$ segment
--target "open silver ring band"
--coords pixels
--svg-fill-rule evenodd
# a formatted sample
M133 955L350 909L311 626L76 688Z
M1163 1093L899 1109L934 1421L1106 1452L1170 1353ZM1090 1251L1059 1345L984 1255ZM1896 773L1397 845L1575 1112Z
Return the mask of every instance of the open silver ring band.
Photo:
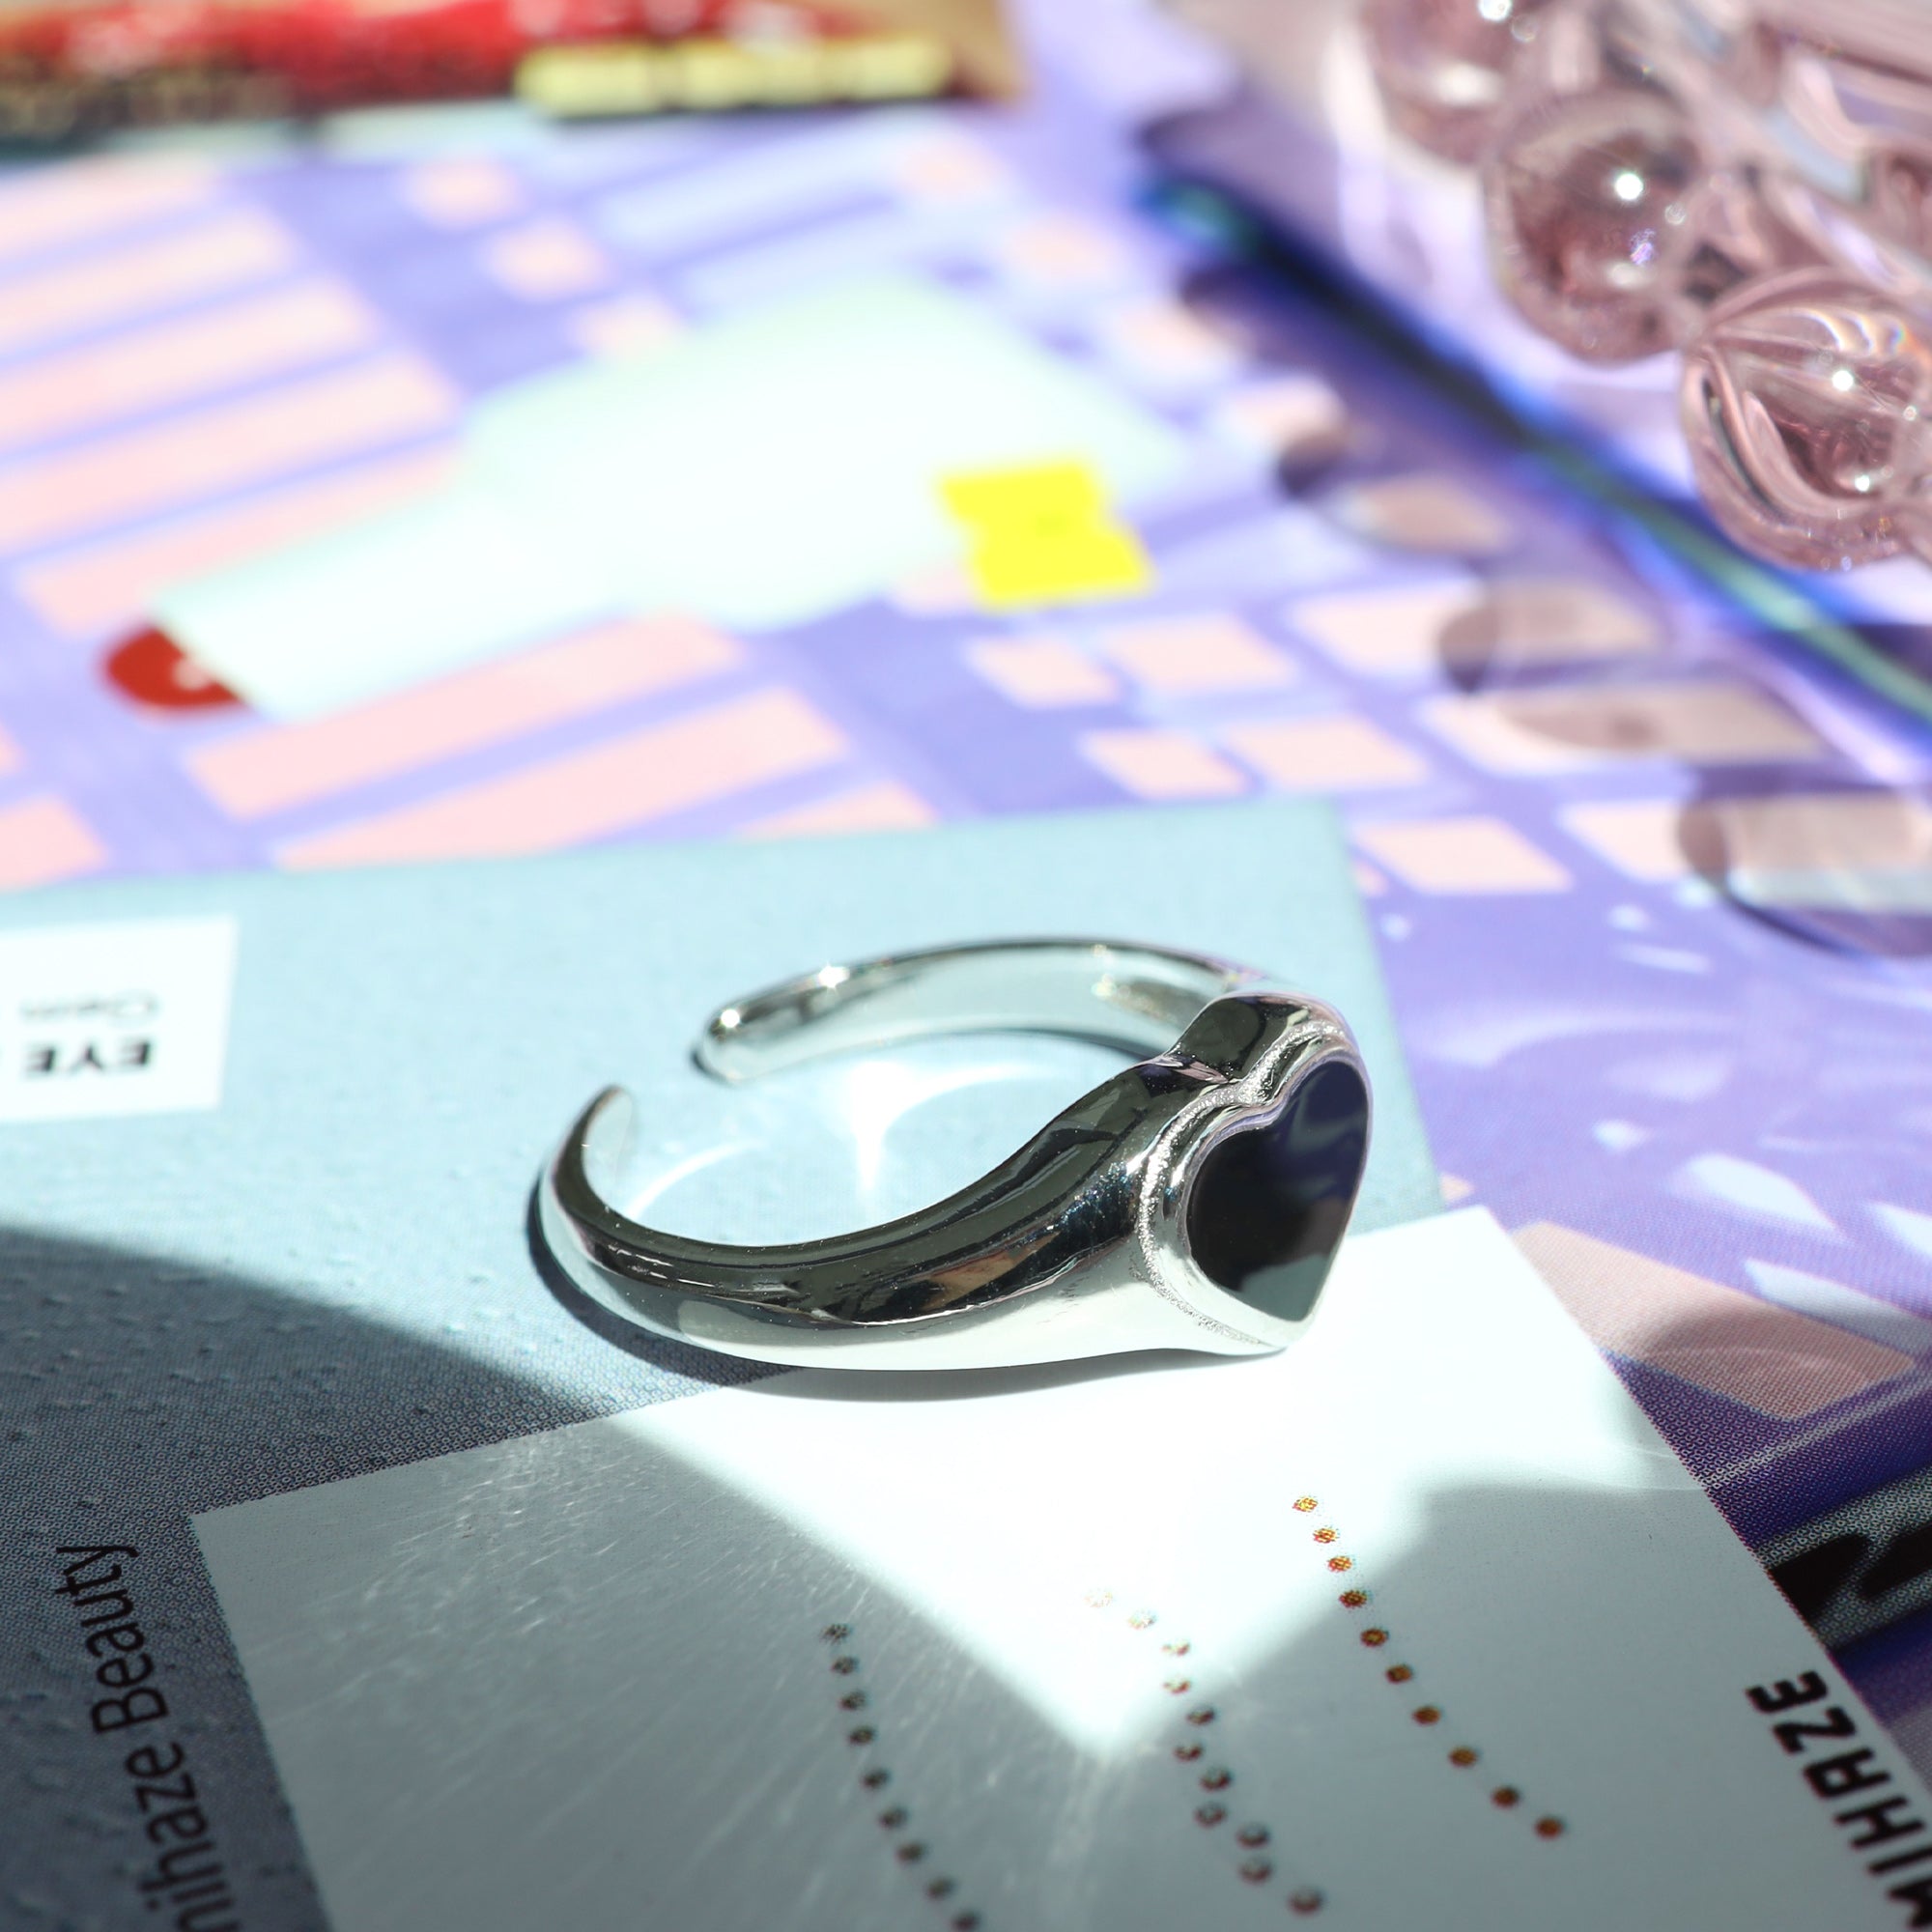
M696 1048L701 1067L733 1082L826 1056L940 1034L993 1030L1064 1034L1148 1055L1077 1100L982 1179L920 1210L856 1233L787 1244L742 1246L688 1238L631 1220L606 1192L629 1155L636 1107L623 1089L606 1089L572 1126L539 1182L541 1237L569 1279L605 1308L655 1334L763 1362L876 1369L980 1369L1169 1348L1237 1355L1271 1351L1292 1341L1311 1318L1353 1207L1367 1152L1371 1095L1359 1050L1340 1014L1306 995L1263 989L1261 975L1195 954L1146 946L1071 938L957 946L828 968L727 1005L712 1017Z

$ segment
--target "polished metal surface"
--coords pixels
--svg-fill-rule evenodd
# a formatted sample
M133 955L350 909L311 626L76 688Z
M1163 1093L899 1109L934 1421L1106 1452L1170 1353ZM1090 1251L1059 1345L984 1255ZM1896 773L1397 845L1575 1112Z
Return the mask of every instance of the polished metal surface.
M1254 1354L1283 1347L1310 1318L1358 1188L1369 1130L1367 1075L1345 1021L1318 1000L1262 988L1258 976L1195 954L1139 946L1068 939L955 947L832 967L724 1006L706 1026L696 1055L707 1071L734 1082L831 1054L939 1034L984 1031L1066 1033L1149 1056L1091 1091L980 1180L920 1210L874 1227L811 1241L751 1248L690 1238L637 1223L611 1205L605 1187L628 1154L635 1106L620 1088L600 1094L571 1129L539 1183L539 1221L545 1242L569 1278L610 1311L664 1336L763 1361L865 1368L958 1368L1033 1363L1153 1348Z

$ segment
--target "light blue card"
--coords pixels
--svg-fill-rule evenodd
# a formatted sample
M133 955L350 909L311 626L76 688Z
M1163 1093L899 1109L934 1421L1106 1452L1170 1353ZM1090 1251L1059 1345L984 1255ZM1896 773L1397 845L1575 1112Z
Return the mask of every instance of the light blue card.
M1169 943L1261 966L1335 1003L1357 1028L1375 1082L1376 1137L1358 1225L1371 1228L1433 1212L1438 1188L1341 840L1325 807L1267 805L1003 820L838 841L608 849L536 861L324 876L223 876L73 887L0 901L0 1679L11 1687L0 1719L14 1762L18 1881L77 1916L121 1916L153 1857L123 1768L129 1741L90 1729L99 1664L62 1585L76 1549L117 1549L78 1575L118 1577L156 1659L170 1747L182 1746L250 1926L311 1925L314 1898L186 1515L630 1408L753 1372L649 1337L622 1346L575 1318L542 1284L527 1248L525 1214L538 1167L589 1094L613 1078L637 1091L656 1219L727 1236L828 1232L931 1199L986 1168L1120 1061L1075 1043L985 1036L724 1089L696 1071L688 1048L707 1012L730 997L828 961L976 937L1089 934ZM131 1110L163 1073L168 1112ZM217 1002L232 961L225 1064Z
M1335 1003L1357 1029L1375 1082L1376 1134L1358 1223L1368 1229L1431 1211L1437 1185L1340 839L1323 806L1270 805L988 821L905 835L776 844L606 850L528 862L305 877L236 876L71 889L0 906L0 928L228 914L238 924L232 1027L221 1104L210 1111L0 1126L0 1219L259 1273L300 1300L352 1301L391 1325L428 1336L462 1334L462 1349L518 1373L526 1359L507 1339L550 1312L524 1252L525 1199L545 1153L591 1093L615 1079L641 1100L641 1175L658 1219L690 1232L743 1239L808 1236L903 1211L971 1179L1116 1065L1103 1049L1039 1039L951 1042L727 1090L696 1071L688 1050L707 1013L729 998L830 961L978 937L1086 934L1174 944L1257 966ZM548 1318L538 1324L575 1359L583 1344Z

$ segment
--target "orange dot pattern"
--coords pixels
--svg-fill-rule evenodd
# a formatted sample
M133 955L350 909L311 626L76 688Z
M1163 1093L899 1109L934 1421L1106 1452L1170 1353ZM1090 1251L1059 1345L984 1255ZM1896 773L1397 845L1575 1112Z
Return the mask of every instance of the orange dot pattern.
M1496 1787L1491 1792L1492 1803L1499 1809L1512 1810L1521 1803L1521 1793L1517 1787L1505 1784ZM1380 1649L1393 1639L1390 1629L1378 1625L1361 1630L1358 1640L1366 1649ZM1445 1713L1433 1702L1414 1707L1410 1714L1416 1725L1427 1728L1440 1724ZM1563 1835L1567 1828L1561 1817L1547 1815L1537 1818L1534 1829L1538 1836L1548 1840ZM1447 1752L1448 1763L1461 1769L1476 1765L1480 1754L1474 1747L1461 1744ZM1339 1594L1338 1603L1344 1609L1356 1610L1366 1606L1371 1599L1369 1590L1353 1586ZM1386 1666L1384 1676L1391 1685L1402 1686L1412 1682L1415 1672L1406 1662ZM1317 1545L1330 1545L1339 1540L1340 1530L1332 1525L1324 1525L1312 1534ZM1338 1553L1325 1559L1330 1572L1347 1572L1353 1568L1354 1558ZM1305 1495L1295 1499L1293 1508L1306 1515L1320 1508L1319 1497ZM1296 1904L1297 1893L1289 1900L1294 1911L1313 1910ZM1309 1893L1319 1901L1321 1894Z
M902 1867L929 1869L930 1845L915 1833L912 1812L906 1804L895 1799L875 1814L877 1824L886 1834L895 1862ZM958 1882L942 1871L924 1879L923 1889L927 1900L945 1912L948 1932L980 1932L983 1922L980 1913L957 1902ZM862 1661L849 1646L853 1627L843 1622L827 1625L820 1633L820 1639L834 1651L830 1668L837 1679L848 1680L861 1673ZM857 1777L861 1789L869 1794L880 1793L894 1782L893 1772L882 1763L867 1763ZM877 1726L867 1722L845 1730L845 1743L869 1754L879 1740ZM839 1711L848 1714L866 1707L868 1694L862 1689L848 1689L837 1699Z
M1172 1759L1192 1774L1191 1821L1199 1830L1220 1835L1234 1814L1230 1808L1237 1779L1225 1764L1205 1761L1218 1714L1211 1704L1202 1703L1183 1711L1179 1720L1198 1735L1182 1736L1172 1745ZM1236 1823L1229 1834L1237 1853L1234 1870L1244 1884L1258 1889L1276 1881L1277 1862L1271 1827L1255 1819ZM1319 1912L1325 1898L1320 1888L1302 1885L1284 1895L1289 1912L1298 1917ZM1170 1673L1162 1679L1162 1690L1170 1695L1182 1696L1195 1689L1191 1679ZM1190 1655L1192 1644L1184 1639L1167 1638L1159 1646L1160 1656L1171 1660ZM1151 1611L1135 1611L1125 1619L1128 1628L1138 1632L1151 1628L1157 1621ZM1084 1601L1093 1607L1105 1608L1115 1601L1111 1591L1091 1591ZM1312 1511L1316 1500L1306 1497L1293 1506Z

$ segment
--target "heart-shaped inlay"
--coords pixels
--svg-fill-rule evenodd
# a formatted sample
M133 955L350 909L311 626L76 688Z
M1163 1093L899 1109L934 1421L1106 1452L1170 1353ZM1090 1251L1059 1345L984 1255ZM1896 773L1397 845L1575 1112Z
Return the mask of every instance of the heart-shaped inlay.
M1230 1133L1205 1154L1188 1195L1185 1234L1195 1264L1217 1285L1281 1321L1300 1321L1311 1312L1350 1217L1366 1157L1369 1112L1368 1089L1357 1067L1334 1059L1317 1066L1269 1120Z

